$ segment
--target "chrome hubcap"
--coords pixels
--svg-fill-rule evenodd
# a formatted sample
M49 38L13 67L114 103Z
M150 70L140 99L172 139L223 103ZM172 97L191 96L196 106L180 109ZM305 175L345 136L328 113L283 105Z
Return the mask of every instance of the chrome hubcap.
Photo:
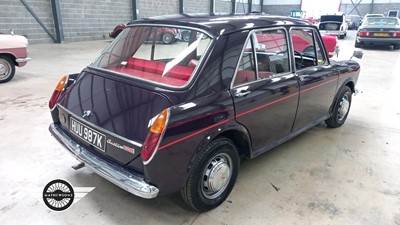
M203 176L203 180L201 189L204 196L209 199L214 199L220 195L224 191L228 185L231 178L232 172L232 160L229 155L224 153L220 153L212 158L208 163L206 168L204 169Z
M341 100L338 111L338 120L340 121L344 119L344 118L347 114L349 110L350 104L349 99L348 101L348 97L346 94Z
M7 78L11 73L11 69L12 71L10 63L6 60L4 59L0 59L0 79L2 79Z

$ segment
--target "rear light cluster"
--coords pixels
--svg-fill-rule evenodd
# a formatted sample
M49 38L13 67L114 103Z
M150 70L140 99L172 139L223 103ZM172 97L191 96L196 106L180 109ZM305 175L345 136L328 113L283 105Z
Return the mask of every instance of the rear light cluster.
M151 161L155 154L158 148L166 129L168 122L170 113L169 108L167 108L161 112L153 123L147 136L142 148L141 155L144 165L146 165Z
M66 82L67 84L68 77L64 75L58 83L49 101L49 108L52 110L55 106L61 94L64 89Z
M393 37L400 37L400 32L392 32L389 34Z
M374 33L385 33L392 37L400 37L400 32L370 32L362 30L358 32L358 36L363 37L374 36Z
M361 37L370 36L372 36L373 33L371 32L363 31L359 31L358 35Z

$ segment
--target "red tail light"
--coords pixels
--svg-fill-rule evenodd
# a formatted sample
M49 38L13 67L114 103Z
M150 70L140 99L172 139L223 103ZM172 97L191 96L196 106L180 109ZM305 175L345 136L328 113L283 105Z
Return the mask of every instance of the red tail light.
M392 36L393 37L400 37L400 32L394 32L389 34Z
M144 165L146 165L151 161L155 154L164 134L168 122L169 116L169 109L165 109L159 114L154 122L151 127L148 135L147 136L142 148L141 155Z
M370 32L362 31L360 31L359 34L360 37L367 36L371 35L370 34Z
M67 81L67 76L63 76L59 82L58 83L49 101L49 108L52 109L53 109L59 98L61 93L64 88L65 85Z

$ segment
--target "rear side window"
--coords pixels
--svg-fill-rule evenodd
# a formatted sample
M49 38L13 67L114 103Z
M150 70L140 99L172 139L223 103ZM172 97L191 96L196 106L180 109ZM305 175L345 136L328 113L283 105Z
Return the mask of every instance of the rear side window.
M289 72L290 72L287 39L286 33L284 29L275 29L273 30L257 30L252 33L244 48L244 50L240 60L233 85L235 86L251 82L262 79L270 78L274 76L279 76L279 74Z
M104 50L101 54L91 65L91 66L149 81L173 87L181 87L188 83L194 74L199 63L206 52L212 40L211 38L204 33L196 30L184 29L172 27L138 26L136 27L129 27L124 30L117 39Z

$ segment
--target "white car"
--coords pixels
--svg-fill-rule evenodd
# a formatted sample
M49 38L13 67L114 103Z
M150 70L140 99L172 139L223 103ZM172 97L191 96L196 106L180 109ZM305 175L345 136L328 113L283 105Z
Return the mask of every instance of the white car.
M336 36L340 39L342 39L347 35L348 25L346 21L345 15L341 13L338 14L326 15L321 16L319 26L320 33L323 34L335 35Z
M30 59L28 56L27 45L28 47L28 40L24 36L9 34L0 34L0 83L3 83L7 82L13 78L15 74L15 66L21 67L25 65Z

